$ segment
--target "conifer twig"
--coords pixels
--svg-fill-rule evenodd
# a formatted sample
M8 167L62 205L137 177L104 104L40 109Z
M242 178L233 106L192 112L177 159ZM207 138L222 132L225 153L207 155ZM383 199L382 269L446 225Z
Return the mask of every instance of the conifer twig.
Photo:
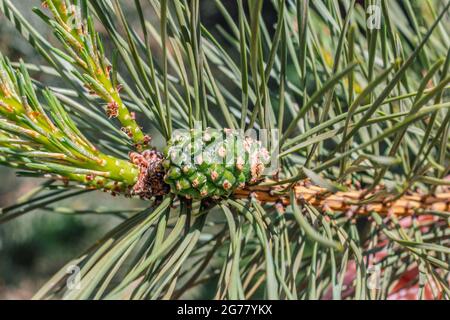
M0 56L0 143L1 155L0 160L2 164L29 171L41 173L52 179L77 182L88 188L109 190L115 193L128 192L129 188L137 181L138 168L130 162L107 155L99 151L78 129L76 125L67 114L63 106L49 90L42 92L46 99L49 112L45 111L43 106L38 99L30 78L23 63L19 70L15 70L7 59Z
M130 112L120 96L121 85L117 81L117 71L115 67L110 64L105 55L101 40L93 25L93 21L90 16L83 18L81 12L81 5L74 4L67 6L65 0L42 0L43 7L48 8L53 16L53 20L49 18L39 11L37 11L40 15L53 29L57 37L63 45L66 53L64 53L55 48L57 54L78 67L84 74L76 74L80 80L92 95L96 95L106 102L106 113L109 118L117 118L122 126L121 130L134 142L138 150L144 149L150 142L150 137L143 133L141 127L137 124L134 113Z
M359 190L339 191L335 193L331 193L325 188L314 185L308 180L304 180L293 187L295 191L296 198L300 201L304 201L316 207L319 207L332 212L344 212L361 215L367 215L373 212L383 215L395 214L401 216L434 212L446 212L450 211L450 190L444 187L441 192L431 195L415 192L411 192L397 199L394 199L386 194L378 196L374 193L365 196L365 190ZM272 203L281 203L286 206L290 203L289 194L282 193L283 186L252 186L242 189L236 190L233 197L240 198L246 198L252 195L261 202Z

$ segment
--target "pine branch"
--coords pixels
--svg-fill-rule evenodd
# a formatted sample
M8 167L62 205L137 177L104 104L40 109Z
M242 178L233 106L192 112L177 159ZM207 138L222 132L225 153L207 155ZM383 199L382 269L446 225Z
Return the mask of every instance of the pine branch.
M22 175L59 179L89 189L103 189L128 196L137 194L148 201L150 207L127 218L73 263L80 267L82 289L73 291L66 286L68 275L63 268L35 297L40 298L110 298L125 297L145 299L183 297L187 290L200 284L217 287L216 298L247 298L316 299L329 296L333 298L385 299L410 268L418 269L412 282L418 282L420 299L429 280L437 286L432 296L450 298L448 257L450 200L448 155L450 117L448 100L450 57L445 18L450 2L404 3L381 1L383 20L379 30L368 27L366 8L356 1L251 1L238 1L237 17L233 17L224 1L214 1L229 28L219 25L219 38L200 16L201 1L133 1L139 19L128 19L129 4L118 0L42 0L52 15L34 10L51 28L62 45L62 51L46 41L9 0L0 0L0 9L55 70L50 74L69 83L77 90L36 90L23 64L15 70L5 58L0 60L0 164L23 170ZM269 152L262 148L242 150L206 137L204 128L239 127L278 129L280 135L268 137L270 147L281 146L277 182L260 180L263 162L254 160ZM65 110L80 120L100 100L110 118L117 118L138 149L126 160L106 155L103 150L115 151L118 132L101 114L77 126ZM78 194L55 184L58 190L5 209L0 223L37 208L57 212L53 202ZM167 154L144 148L149 140L142 132L129 108L139 109L167 139ZM184 159L196 158L195 165L174 162L168 155L177 140L170 132L194 126L194 120L202 120L201 140L178 144ZM120 93L116 55L108 62L98 33L94 29L94 16L105 27L124 65L124 94ZM229 152L241 158L235 162L213 162L196 153L197 147L212 146L209 156L223 157ZM83 134L99 132L97 120L107 123L109 141L93 145ZM369 266L380 265L382 288L376 292L367 289ZM264 14L269 7L277 14L276 25L268 25ZM225 216L206 214L217 204ZM87 99L80 83L97 99ZM147 9L153 9L153 19L146 19ZM118 155L128 152L124 143ZM416 7L424 13L414 17ZM336 185L348 180L359 183ZM418 185L425 191L412 191ZM253 140L246 146L260 143Z
M124 103L120 95L121 85L118 83L116 65L112 66L105 56L104 49L99 35L94 28L94 23L91 16L87 14L87 3L83 1L79 3L72 1L68 7L65 0L42 0L43 7L49 9L54 19L49 18L38 9L35 10L43 20L51 26L56 36L64 47L65 53L64 53L54 47L55 53L63 58L73 65L78 67L83 73L82 74L76 73L76 75L92 95L96 95L106 102L106 113L109 118L117 118L122 126L121 130L135 143L138 150L148 146L151 138L143 133L141 127L137 124L134 113L130 111Z
M29 76L23 64L19 70L14 70L8 60L1 57L0 112L4 118L0 120L0 128L3 132L0 141L4 155L2 163L28 170L44 172L55 178L67 181L75 181L89 188L110 190L114 193L122 193L129 194L130 190L144 198L167 194L169 190L163 181L164 173L161 167L162 155L154 151L145 151L142 155L134 152L130 156L132 163L100 153L80 132L65 111L61 104L49 90L44 93L51 111L52 119L47 115L37 97ZM244 198L252 196L263 202L277 202L285 205L289 204L289 197L283 192L293 187L297 199L328 211L336 211L364 215L374 212L381 214L411 215L420 213L449 211L450 193L446 191L432 195L422 195L414 192L396 199L381 190L368 194L364 190L342 191L331 193L325 188L313 185L308 179L293 186L270 186L258 185L236 190L233 197Z
M373 212L383 215L389 215L394 214L400 216L405 216L421 214L440 213L444 213L450 211L450 189L443 186L441 191L434 194L425 194L417 192L411 192L398 198L396 198L386 191L380 188L372 193L367 194L365 189L357 190L340 191L333 193L326 188L312 184L310 180L304 180L292 186L255 186L237 190L234 194L234 197L240 199L251 197L265 203L279 203L286 206L290 204L290 199L289 194L286 194L286 190L294 189L296 198L300 202L306 202L327 212L345 212L351 215L369 215Z
M43 92L48 106L45 108L38 99L37 94L23 63L19 70L15 70L7 59L0 56L0 128L1 132L0 143L2 153L1 162L6 165L30 171L40 172L50 178L62 180L66 182L73 181L82 184L85 188L110 190L114 193L127 193L136 181L138 172L137 167L130 162L107 155L101 152L86 139L68 115L60 102L48 89ZM47 107L50 112L45 111Z

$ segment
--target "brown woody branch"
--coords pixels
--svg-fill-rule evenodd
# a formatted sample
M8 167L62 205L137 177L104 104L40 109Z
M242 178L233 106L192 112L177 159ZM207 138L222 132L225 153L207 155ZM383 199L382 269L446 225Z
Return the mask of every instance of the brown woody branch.
M443 188L442 192L434 194L423 194L416 192L406 194L397 199L386 193L378 192L378 196L374 193L366 195L365 190L338 191L340 192L332 193L326 189L313 185L308 181L304 181L294 186L295 196L300 201L305 201L314 206L333 212L344 212L362 215L366 215L375 212L382 215L386 215L393 214L401 216L434 212L450 212L450 190L447 188ZM290 197L289 192L282 192L287 186L266 186L260 185L237 190L234 194L234 198L247 198L252 195L261 202L270 203L281 203L284 205L290 205Z

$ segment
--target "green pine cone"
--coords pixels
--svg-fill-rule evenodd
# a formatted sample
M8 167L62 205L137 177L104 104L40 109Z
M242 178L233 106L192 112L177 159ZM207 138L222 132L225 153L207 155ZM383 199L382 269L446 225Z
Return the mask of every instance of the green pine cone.
M217 199L227 197L238 188L242 188L247 184L254 184L260 179L263 172L270 160L268 151L262 146L261 142L229 129L219 130L208 129L203 131L193 129L183 134L176 134L166 147L164 166L167 171L164 180L170 187L173 193L191 199L197 199L212 198Z

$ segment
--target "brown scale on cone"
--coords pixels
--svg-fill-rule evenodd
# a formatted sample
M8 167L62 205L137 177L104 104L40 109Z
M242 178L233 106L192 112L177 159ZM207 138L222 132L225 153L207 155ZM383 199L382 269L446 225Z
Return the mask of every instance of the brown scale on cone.
M211 173L211 177L212 181L216 181L217 180L219 176L217 172L216 171L212 171Z
M198 179L194 179L192 182L192 186L195 188L197 188L199 186L199 182Z
M229 190L232 186L232 184L227 180L226 179L223 183L223 187L225 190Z
M161 196L167 194L169 191L169 187L164 181L165 170L162 165L164 159L162 154L155 150L146 150L141 153L131 152L129 155L131 162L139 168L139 175L137 181L131 191L132 194L140 196L142 198L149 199L155 196Z

